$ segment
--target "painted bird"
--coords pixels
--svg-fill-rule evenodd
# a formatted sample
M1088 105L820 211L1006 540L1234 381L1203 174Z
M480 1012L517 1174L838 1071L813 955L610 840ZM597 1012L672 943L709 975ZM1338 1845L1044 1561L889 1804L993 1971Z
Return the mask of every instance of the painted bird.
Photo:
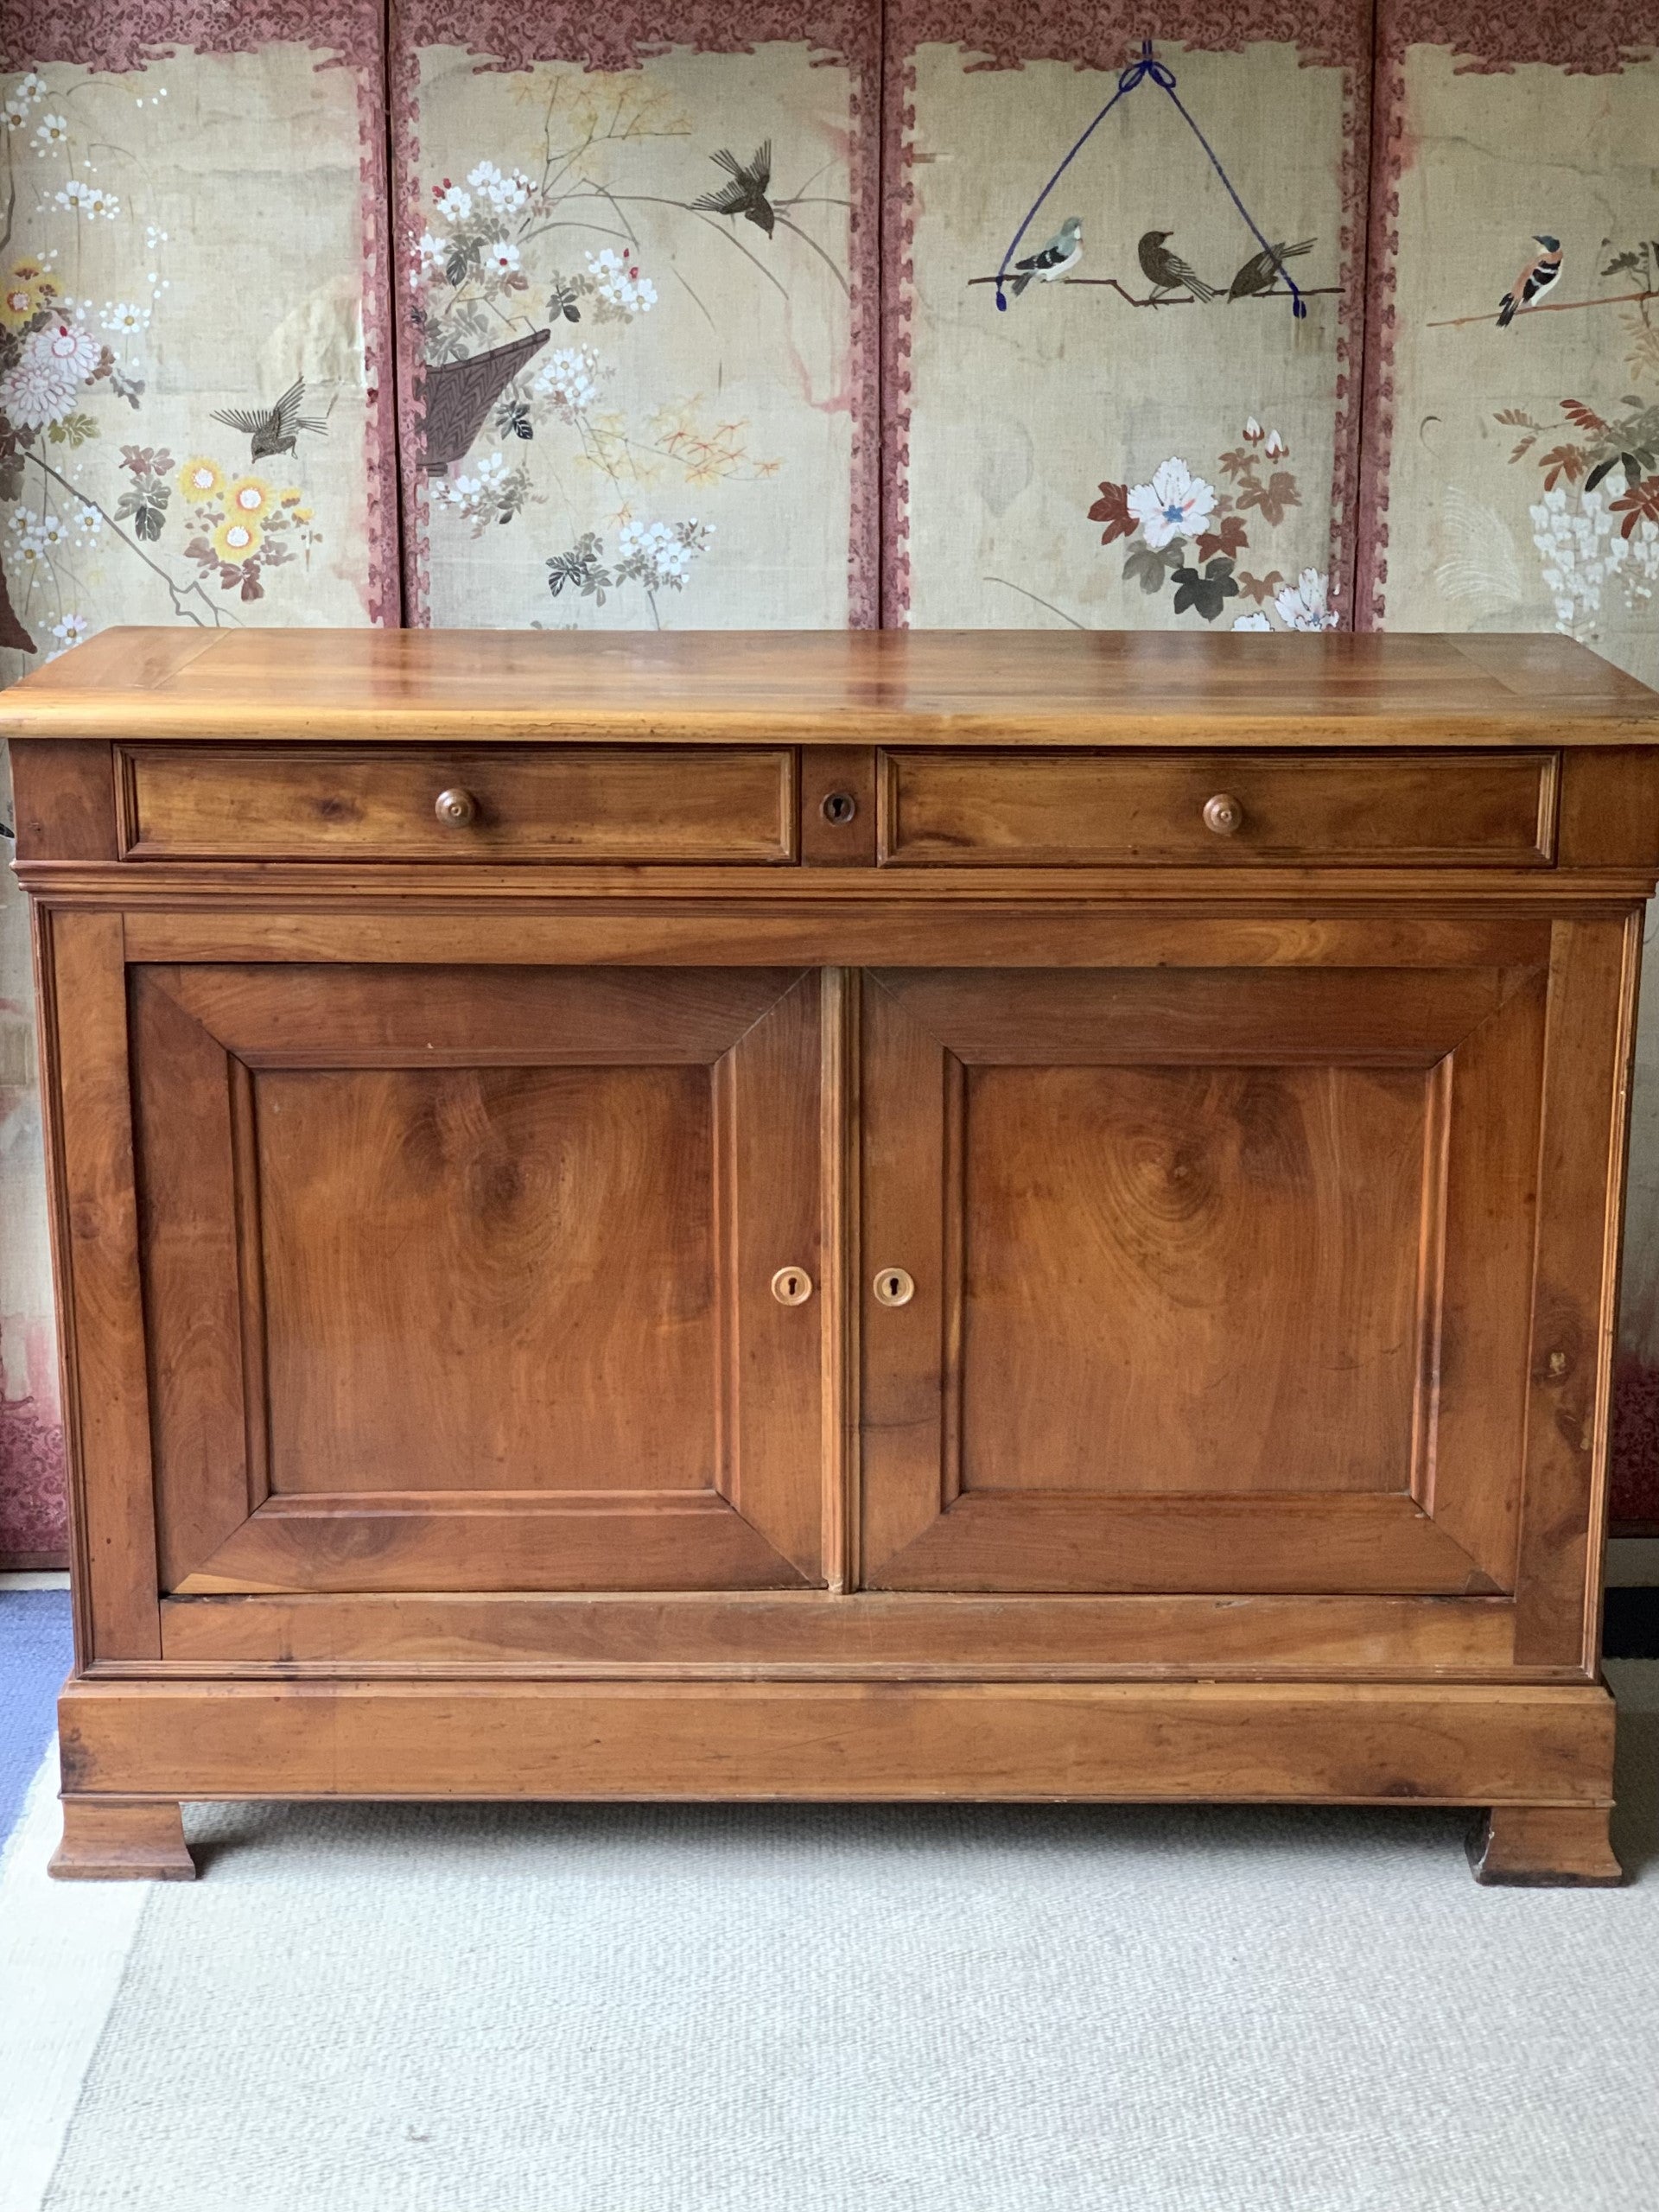
M1270 290L1282 271L1283 262L1309 252L1317 240L1311 238L1293 244L1279 244L1254 254L1240 267L1229 289L1228 296L1230 301L1254 296Z
M1159 296L1185 289L1200 302L1210 302L1217 296L1217 289L1202 281L1182 258L1169 250L1164 242L1173 234L1167 231L1149 231L1139 240L1138 257L1142 271L1154 288L1154 304Z
M1033 279L1052 283L1077 264L1082 253L1082 218L1070 217L1042 248L1013 264L1015 273L1009 289L1016 299Z
M1532 306L1557 282L1564 257L1559 239L1547 234L1535 234L1534 243L1541 250L1526 264L1511 289L1503 298L1497 320L1499 327L1508 327L1518 311Z
M772 169L772 149L770 138L761 143L747 165L741 162L728 149L721 149L710 157L715 164L728 173L733 181L689 203L693 210L710 212L734 219L741 216L761 228L769 238L773 235L776 215L768 196Z
M303 402L305 387L302 378L294 384L270 409L230 409L213 411L213 418L250 437L253 461L295 450L299 432L327 435L326 421L301 415Z

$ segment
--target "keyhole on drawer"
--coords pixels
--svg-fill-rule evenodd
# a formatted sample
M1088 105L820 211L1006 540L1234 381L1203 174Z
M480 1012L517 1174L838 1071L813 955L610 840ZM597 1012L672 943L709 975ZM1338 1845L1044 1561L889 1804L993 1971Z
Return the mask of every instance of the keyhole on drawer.
M824 819L832 824L841 826L851 822L857 813L856 800L852 793L837 790L828 794L822 802L821 811Z
M903 1268L883 1268L874 1277L874 1294L878 1302L887 1307L903 1306L914 1296L915 1285L912 1275Z
M798 1267L786 1266L775 1272L771 1286L774 1298L783 1306L792 1306L804 1303L811 1296L813 1287L811 1279L805 1270Z

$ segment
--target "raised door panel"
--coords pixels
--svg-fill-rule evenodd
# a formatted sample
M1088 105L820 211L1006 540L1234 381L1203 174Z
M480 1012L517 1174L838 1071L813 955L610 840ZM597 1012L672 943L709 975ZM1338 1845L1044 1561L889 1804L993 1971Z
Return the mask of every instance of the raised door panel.
M863 1573L887 1589L1493 1594L1514 1590L1523 1465L1548 938L1539 931L1537 963L1438 969L1116 969L1016 973L885 972L867 979L864 1016ZM880 1271L904 1268L917 1286L906 1305L880 1302Z
M162 1584L181 1596L219 1591L535 1590L789 1586L818 1580L822 1494L818 978L793 971L323 969L140 967L131 982ZM803 1270L815 1295L785 1307L770 1288L779 1268Z

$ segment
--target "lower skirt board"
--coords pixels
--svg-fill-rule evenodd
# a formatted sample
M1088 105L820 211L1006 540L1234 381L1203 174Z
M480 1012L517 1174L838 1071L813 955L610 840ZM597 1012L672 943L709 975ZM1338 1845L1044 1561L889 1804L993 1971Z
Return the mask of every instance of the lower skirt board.
M65 1795L181 1798L485 1798L654 1800L1247 1801L1606 1807L1611 1801L1614 1705L1604 1685L1110 1682L1046 1684L796 1681L110 1680L82 1675L67 1683L59 1707Z

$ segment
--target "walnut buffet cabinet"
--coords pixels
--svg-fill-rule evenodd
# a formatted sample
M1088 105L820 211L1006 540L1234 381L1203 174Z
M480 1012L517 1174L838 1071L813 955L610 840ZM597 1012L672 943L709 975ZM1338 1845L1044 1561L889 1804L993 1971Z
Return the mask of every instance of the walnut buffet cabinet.
M257 1796L1404 1801L1480 1808L1484 1879L1608 1881L1613 1708L1597 1663L1610 1362L1641 915L1659 866L1659 696L1554 638L996 633L665 635L112 630L35 673L0 702L16 764L19 873L32 899L73 1505L78 1660L61 1702L66 1875L188 1875L180 1800Z

